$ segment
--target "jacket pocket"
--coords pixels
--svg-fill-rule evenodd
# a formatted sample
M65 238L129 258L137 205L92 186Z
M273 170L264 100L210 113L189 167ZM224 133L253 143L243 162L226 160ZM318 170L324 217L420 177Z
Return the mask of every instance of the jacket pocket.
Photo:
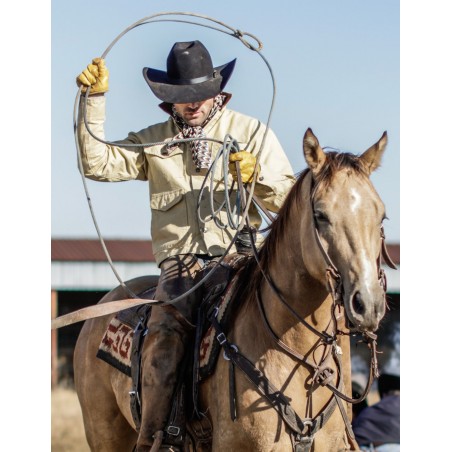
M151 187L151 192L155 189L156 196L155 205L158 210L160 205L165 205L165 200L156 200L160 195L165 196L169 193L173 193L182 188L187 187L187 183L185 179L186 175L186 171L184 163L184 155L181 149L176 150L168 156L162 155L159 150L154 148L149 150L145 150L148 170L148 177Z
M172 191L156 194L151 195L150 201L151 209L156 210L163 211L167 211L181 201L184 195L184 189L178 189Z
M151 195L150 203L152 211L151 226L151 233L154 253L157 255L160 252L171 249L177 249L182 248L185 242L190 239L189 234L190 227L187 204L185 197L185 192L182 188L157 194Z

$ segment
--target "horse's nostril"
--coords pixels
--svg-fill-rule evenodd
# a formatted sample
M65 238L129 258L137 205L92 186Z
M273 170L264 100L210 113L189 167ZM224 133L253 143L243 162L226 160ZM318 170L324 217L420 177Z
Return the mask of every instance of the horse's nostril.
M357 292L353 297L353 307L356 313L361 315L364 313L365 309L365 308L360 292Z

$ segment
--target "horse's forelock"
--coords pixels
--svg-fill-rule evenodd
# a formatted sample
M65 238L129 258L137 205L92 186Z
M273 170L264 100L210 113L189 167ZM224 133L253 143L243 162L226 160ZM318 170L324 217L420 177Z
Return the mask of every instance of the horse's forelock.
M326 153L326 160L320 171L317 175L312 193L320 193L328 187L331 183L335 174L339 171L345 169L360 175L367 176L366 168L359 156L350 153L333 151Z

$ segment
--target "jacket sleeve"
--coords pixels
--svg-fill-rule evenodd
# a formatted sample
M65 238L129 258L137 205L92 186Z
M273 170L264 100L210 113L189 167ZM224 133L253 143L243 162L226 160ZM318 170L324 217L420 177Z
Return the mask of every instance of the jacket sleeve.
M122 144L140 144L140 140L137 134L131 132L126 140L116 141L114 145L107 145L93 138L86 128L84 118L85 98L81 97L78 116L77 133L81 157L82 168L79 168L87 178L98 181L113 182L131 180L146 180L146 159L142 147L123 147ZM96 137L105 140L104 126L105 118L105 96L91 96L86 99L86 114L88 127Z
M262 201L266 208L276 213L282 205L287 194L295 183L295 177L290 163L277 138L272 130L268 129L260 157L259 163L261 169L256 182L254 192ZM260 150L266 127L262 124L256 138L250 151L257 157Z

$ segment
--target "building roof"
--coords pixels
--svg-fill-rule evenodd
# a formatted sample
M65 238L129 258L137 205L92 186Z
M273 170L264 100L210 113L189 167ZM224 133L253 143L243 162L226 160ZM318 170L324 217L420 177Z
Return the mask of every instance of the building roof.
M104 262L107 260L101 244L98 239L52 239L51 244L51 257L52 261L81 261ZM150 240L127 240L107 239L103 241L113 261L132 262L155 262L155 258L152 251L152 244ZM391 258L398 266L400 263L400 244L387 244L388 251Z
M96 239L51 239L51 261L80 261L105 262L107 259L100 240ZM152 250L151 240L119 240L105 239L105 246L110 256L113 261L132 262L156 262Z
M400 265L400 244L387 244L387 249L390 257L393 261L395 264Z

